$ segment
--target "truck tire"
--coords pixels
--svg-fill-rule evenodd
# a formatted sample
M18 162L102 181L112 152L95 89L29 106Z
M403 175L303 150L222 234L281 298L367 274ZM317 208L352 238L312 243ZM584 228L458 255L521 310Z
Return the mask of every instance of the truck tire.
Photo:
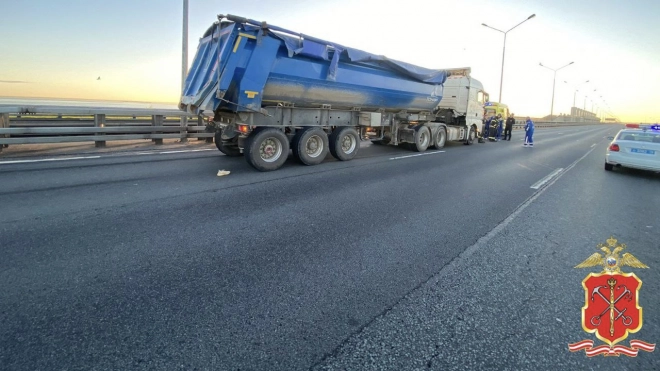
M426 151L432 142L431 133L427 126L419 126L415 131L414 135L414 139L413 150L418 152L422 152Z
M476 132L474 127L470 127L468 131L467 137L464 143L466 145L470 145L474 143L474 141L476 134L475 134Z
M246 160L251 166L260 171L271 171L279 169L286 161L289 153L289 142L287 137L281 129L273 128L265 128L265 127L252 132L246 141L244 151Z
M445 128L440 127L437 132L435 138L434 143L434 147L437 149L441 149L445 146L446 140L446 132Z
M238 137L237 135L232 138L223 137L222 133L223 132L219 131L215 133L214 140L216 146L218 150L227 156L232 157L242 156L239 147L238 149L237 141Z
M309 127L299 131L294 138L291 145L294 156L298 161L305 165L316 165L321 163L326 157L329 151L329 142L328 137L324 130L314 127Z
M336 128L332 133L329 139L330 144L329 149L332 156L341 161L348 161L354 158L358 153L360 145L360 138L358 133L353 127L343 127L341 128Z

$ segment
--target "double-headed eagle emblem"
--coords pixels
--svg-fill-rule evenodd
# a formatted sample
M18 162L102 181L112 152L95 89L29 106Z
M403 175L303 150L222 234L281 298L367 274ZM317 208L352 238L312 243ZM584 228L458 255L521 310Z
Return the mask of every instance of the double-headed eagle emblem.
M620 258L619 253L627 247L624 243L617 246L617 240L611 237L607 241L607 246L601 243L597 246L606 254L597 253L599 252L593 254L583 262L574 268L585 268L602 265L604 269L602 273L607 273L611 274L616 273L621 273L620 267L625 266L630 266L636 268L649 268L630 253L623 253Z

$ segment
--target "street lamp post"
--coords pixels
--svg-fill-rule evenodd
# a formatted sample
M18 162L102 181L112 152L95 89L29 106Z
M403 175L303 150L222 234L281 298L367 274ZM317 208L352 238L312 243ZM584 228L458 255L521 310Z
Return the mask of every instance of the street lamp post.
M188 54L188 6L189 0L183 0L183 15L182 38L182 65L181 88L182 92L185 85L185 79L187 74Z
M503 74L505 55L506 39L507 33L511 31L523 23L530 19L535 17L535 14L532 14L526 19L521 22L507 31L503 31L487 25L484 23L481 25L494 30L495 30L504 34L503 52L501 68L501 77L499 95L499 102L502 103L502 94L503 78Z
M576 89L574 91L574 96L573 107L576 107L576 95L579 90L578 88L583 85L587 83L589 83L590 80L586 80L586 81L576 86ZM566 81L564 81L565 83L571 85Z
M182 61L181 84L181 94L183 94L188 67L188 6L189 0L183 0L183 8L182 31ZM181 137L180 139L181 143L185 143L188 141L187 136L187 117L181 115L180 119L180 123L181 131L180 130Z
M549 67L545 66L541 63L538 64L541 66L547 68L553 71L554 72L553 83L553 89L551 107L551 113L550 117L552 120L553 115L554 103L554 99L556 80L556 75L557 71L558 71L573 64L575 62L571 62L566 65L556 69L553 69Z

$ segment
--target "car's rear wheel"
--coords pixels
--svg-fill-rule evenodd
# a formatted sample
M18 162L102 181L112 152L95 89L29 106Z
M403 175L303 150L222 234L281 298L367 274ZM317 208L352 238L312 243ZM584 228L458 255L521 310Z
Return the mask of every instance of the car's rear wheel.
M606 162L605 161L604 168L607 171L612 171L614 166L615 165L609 164Z

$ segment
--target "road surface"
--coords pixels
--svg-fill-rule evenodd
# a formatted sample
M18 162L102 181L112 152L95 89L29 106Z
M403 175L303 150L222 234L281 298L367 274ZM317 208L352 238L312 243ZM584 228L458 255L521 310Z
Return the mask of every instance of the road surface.
M580 281L592 270L572 268L597 250L595 246L613 235L651 269L633 269L643 281L639 304L644 308L643 329L629 337L653 343L660 339L660 233L660 199L657 195L660 175L630 170L603 171L606 136L615 134L619 125L539 129L535 135L535 148L522 147L522 132L514 132L514 141L468 145L454 144L420 155L398 148L366 145L356 160L342 163L329 157L321 166L306 167L290 161L277 172L256 173L242 158L227 158L215 151L164 153L108 153L63 161L0 162L0 220L3 257L0 261L0 363L5 370L64 369L387 370L437 369L659 369L660 350L633 358L592 358L568 351L568 343L596 338L584 332L580 324L584 295ZM230 170L229 176L217 177L217 170Z

